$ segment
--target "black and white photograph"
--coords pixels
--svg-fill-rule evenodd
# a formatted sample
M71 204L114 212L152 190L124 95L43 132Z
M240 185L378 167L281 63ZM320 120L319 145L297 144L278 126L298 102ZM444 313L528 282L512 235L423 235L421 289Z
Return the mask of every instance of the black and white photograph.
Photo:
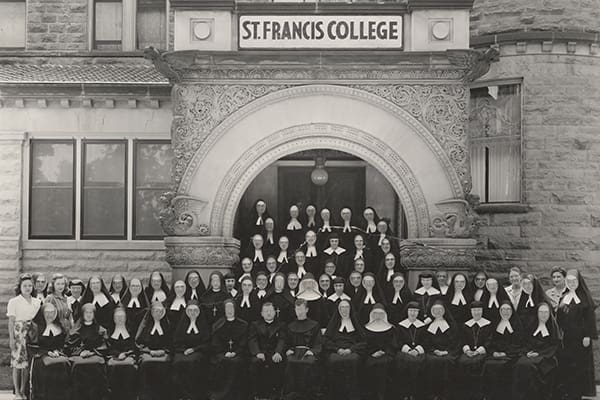
M600 292L600 0L0 0L0 400L600 400L600 347L598 339Z

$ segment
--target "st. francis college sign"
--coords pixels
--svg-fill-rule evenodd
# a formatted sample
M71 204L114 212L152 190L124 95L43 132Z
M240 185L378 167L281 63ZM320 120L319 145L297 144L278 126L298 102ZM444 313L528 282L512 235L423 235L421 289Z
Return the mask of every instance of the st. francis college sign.
M403 48L403 17L391 15L310 15L306 16L298 15L244 15L239 17L239 49L395 49L399 50Z

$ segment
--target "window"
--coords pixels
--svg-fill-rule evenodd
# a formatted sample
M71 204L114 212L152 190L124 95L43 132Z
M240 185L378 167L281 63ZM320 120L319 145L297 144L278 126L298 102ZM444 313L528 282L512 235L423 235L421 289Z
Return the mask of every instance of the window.
M75 141L50 141L38 140L31 143L30 174L31 189L30 194L30 219L29 232L31 238L57 238L70 239L74 238L75 228L74 212L75 208L75 194L74 190L75 172L74 166L75 152Z
M126 139L104 140L48 140L32 139L31 143L30 160L29 239L33 239L156 240L164 236L159 220L160 204L159 197L170 188L172 151L169 140L138 140Z
M137 0L136 30L137 44L137 49L143 49L150 46L160 49L166 49L166 0Z
M94 5L95 18L94 23L94 40L95 48L101 50L122 50L123 22L123 3L119 0L95 0Z
M488 85L471 88L469 118L469 127L471 139L471 165L473 185L472 193L480 196L481 203L508 202L520 202L521 196L521 85L517 83L508 84Z
M25 0L0 0L0 48L25 48L26 31L25 15L26 17L26 5Z
M162 238L163 232L159 220L159 199L161 195L169 190L172 154L170 145L168 141L147 141L139 142L135 142L135 157L134 216L134 239L143 238Z

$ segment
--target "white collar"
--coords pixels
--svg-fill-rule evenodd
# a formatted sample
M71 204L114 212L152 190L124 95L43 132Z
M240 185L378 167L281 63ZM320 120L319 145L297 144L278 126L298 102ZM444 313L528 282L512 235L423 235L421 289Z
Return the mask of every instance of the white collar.
M376 302L373 296L373 292L372 291L370 292L367 291L364 299L363 304L376 304Z
M446 332L450 327L448 323L445 319L440 319L442 320L435 319L429 326L427 330L431 333L433 334L437 334L438 330L442 333Z
M307 225L307 227L316 226L316 222L314 217L309 217L308 220L306 227Z
M344 233L349 232L353 231L352 230L351 225L350 227L350 222L348 221L344 221L344 225L343 230Z
M454 293L454 296L451 302L452 305L456 305L457 306L462 305L466 305L467 303L462 291L458 291Z
M431 296L440 294L440 291L434 287L433 286L426 290L422 285L420 288L416 289L414 293L421 295L423 295L426 293Z
M46 327L42 334L42 336L50 336L51 333L52 335L53 336L57 336L61 334L62 332L61 328L53 323L46 325Z
M70 307L75 301L81 301L81 296L77 299L76 299L72 296L68 296L67 299L67 303Z
M402 303L403 301L400 294L401 293L399 290L397 293L396 291L392 301L393 304L397 304L398 300L399 301Z
M262 216L258 216L257 220L255 224L256 225L263 225L263 220Z
M162 336L164 333L159 320L155 320L154 323L153 327L150 332L150 335L153 335L155 332Z
M163 302L166 300L166 293L161 289L160 289L156 291L155 290L152 299L152 301L156 301Z
M416 328L420 328L426 325L423 322L418 319L417 319L413 322L412 322L407 318L402 321L398 324L401 326L408 329L409 328L412 326L415 326Z
M526 309L528 307L535 307L535 305L533 301L532 296L531 294L527 295L529 296L525 305Z
M369 233L375 233L377 232L377 228L376 224L372 221L370 221L367 226L366 228L366 232Z
M492 307L494 304L496 308L499 308L499 303L497 299L497 295L495 294L490 293L490 297L488 303L488 308L492 308Z
M570 305L574 300L575 304L580 304L581 302L580 298L577 296L576 291L570 290L568 290L561 300L561 304L565 304Z
M175 297L170 307L170 310L177 311L181 310L181 308L186 306L185 298L183 297Z
M287 251L281 250L278 258L277 259L278 262L281 263L285 261L287 264L288 262L288 258Z
M288 224L287 227L288 230L298 230L302 229L302 225L301 224L298 220L297 218L292 218Z
M199 333L199 331L196 324L196 320L190 320L190 324L186 332L188 334L192 333L197 334Z
M476 301L480 301L483 294L483 289L477 289L475 292L474 296L474 300Z
M256 249L256 247L254 253L254 257L253 261L256 262L257 260L260 262L264 262L263 254L262 249Z
M92 303L95 305L99 306L97 307L102 307L106 305L109 301L105 295L103 294L105 293L100 293L96 295L95 294Z
M322 227L319 229L324 232L326 232L324 231L331 232L331 228L330 223L331 222L328 221L324 222Z
M389 282L394 274L395 273L394 269L388 269L387 272L386 281Z
M259 299L262 299L266 294L266 289L257 289L257 295Z
M356 249L355 252L354 260L356 260L362 258L363 258L363 250L365 249Z
M501 319L495 331L501 334L504 334L507 329L509 333L513 333L514 331L511 324L510 325L510 320L502 319Z
M342 319L341 322L339 330L339 332L343 332L344 330L348 333L351 333L355 331L355 329L350 318L345 318L347 319Z
M339 255L343 254L346 250L343 248L338 246L335 250L330 247L329 247L323 251L327 254L330 255L331 255L335 252L338 256Z
M112 336L111 334L111 338L116 340L119 339L119 335L120 337L121 335L122 339L128 339L130 336L125 327L115 327L115 331L114 329Z
M115 292L111 294L111 296L116 304L120 303L120 294L117 292Z
M328 300L335 302L339 299L343 300L347 300L350 301L351 299L346 293L342 293L341 297L336 294L338 293L334 293L328 297Z
M386 234L384 233L380 233L380 237L378 242L378 246L381 246L384 239L386 238Z
M304 276L307 272L304 266L305 265L299 265L298 268L297 274L300 279Z
M237 295L238 291L234 288L232 288L230 292L229 292L232 297L235 297Z
M534 332L532 336L534 336L534 337L538 335L538 333L541 333L542 337L546 337L550 335L550 334L547 327L545 323L539 323L538 327L537 328Z
M270 244L274 244L274 239L273 232L268 232L266 237L266 241L270 243Z
M248 295L244 293L242 297L242 300L240 306L241 308L245 307L249 308L251 307L249 299L249 295Z
M492 322L482 317L478 320L476 322L473 318L465 322L465 326L466 325L469 327L474 327L472 326L476 324L481 328L482 328L490 324Z
M196 301L199 297L197 292L197 288L191 288L191 294L190 299L193 300L191 299L196 299Z
M139 301L138 297L132 297L129 302L127 306L129 308L134 308L135 305L135 308L141 308L141 305Z
M252 278L251 273L243 273L238 280L241 284L242 280L243 280L247 277Z
M450 286L446 285L444 286L440 286L440 291L442 295L446 295L447 292L449 287Z
M315 245L307 245L307 248L305 256L308 257L317 257L317 250Z

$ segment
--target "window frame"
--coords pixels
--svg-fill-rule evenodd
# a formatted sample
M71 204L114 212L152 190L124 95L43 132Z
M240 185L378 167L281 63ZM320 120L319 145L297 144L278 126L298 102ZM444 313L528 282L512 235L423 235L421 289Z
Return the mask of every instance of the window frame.
M25 7L25 13L23 21L24 27L23 46L4 46L0 45L0 51L12 51L25 50L27 45L27 24L28 20L27 11L27 0L0 0L0 3L24 3Z
M137 155L138 145L143 144L167 144L171 146L172 141L167 139L133 139L133 156L132 171L133 175L131 188L132 192L132 220L131 225L132 235L131 240L161 240L167 235L163 231L163 236L149 235L138 235L137 232L136 218L137 206L136 198L137 190Z
M80 201L79 223L80 231L79 240L128 240L129 226L128 221L129 209L128 211L129 189L129 181L128 177L129 171L129 140L125 139L87 139L83 138L80 143L81 148L80 179L79 191ZM86 157L86 144L124 144L125 148L124 155L124 235L87 235L83 233L85 205L84 197L85 179Z
M29 150L29 172L28 177L29 181L27 186L29 191L28 202L28 239L45 239L58 240L63 239L72 240L76 238L76 225L77 219L76 212L77 190L78 192L77 179L77 141L73 138L71 139L30 139ZM71 225L72 235L38 235L32 234L32 230L33 218L31 218L32 214L33 199L33 165L34 159L33 154L34 148L33 144L36 142L43 142L57 144L72 144L72 195L73 199L72 208L72 223Z

